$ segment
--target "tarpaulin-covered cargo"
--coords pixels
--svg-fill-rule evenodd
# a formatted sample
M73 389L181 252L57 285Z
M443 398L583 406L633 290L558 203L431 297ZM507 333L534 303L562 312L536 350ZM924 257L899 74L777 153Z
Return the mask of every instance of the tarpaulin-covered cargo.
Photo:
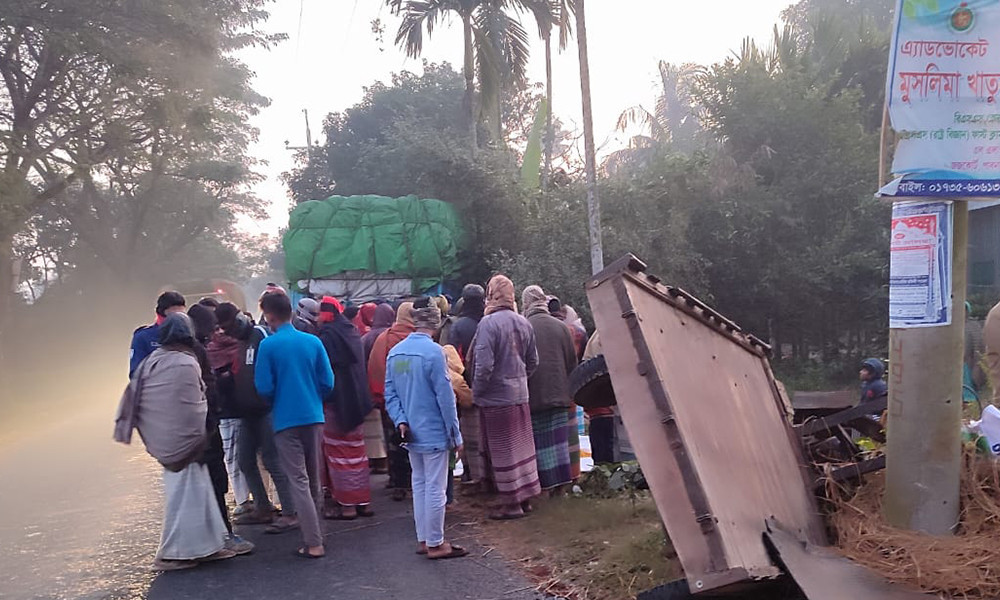
M393 297L418 293L457 277L459 270L458 252L463 233L459 217L451 205L442 201L411 196L396 198L367 195L346 197L333 196L324 200L303 202L290 214L289 227L283 238L287 277L299 291L308 291L314 294L330 294L363 302L380 296Z

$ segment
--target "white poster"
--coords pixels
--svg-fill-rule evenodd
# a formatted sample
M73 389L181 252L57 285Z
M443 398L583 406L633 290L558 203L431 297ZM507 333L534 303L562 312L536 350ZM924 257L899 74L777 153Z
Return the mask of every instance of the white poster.
M891 328L904 328L950 325L952 312L951 293L952 259L951 255L952 207L951 202L896 202L893 207L890 252L890 270L889 315Z

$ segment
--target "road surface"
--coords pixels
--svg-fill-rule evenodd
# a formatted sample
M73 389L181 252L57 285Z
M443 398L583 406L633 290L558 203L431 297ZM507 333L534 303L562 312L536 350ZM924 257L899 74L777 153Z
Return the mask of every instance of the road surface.
M277 536L264 535L260 527L245 527L240 532L259 545L253 554L180 572L155 575L148 570L158 541L162 495L159 467L143 450L137 435L131 448L116 444L111 439L114 405L105 395L80 409L39 412L39 420L0 437L0 597L5 600L43 600L68 598L177 600L192 598L349 598L359 600L429 600L452 599L481 600L525 600L539 598L530 585L497 555L477 547L468 526L449 521L449 536L472 550L471 558L433 562L415 555L410 502L395 503L388 499L382 478L373 478L375 518L345 522L326 522L328 557L311 562L291 555L301 541L295 532Z

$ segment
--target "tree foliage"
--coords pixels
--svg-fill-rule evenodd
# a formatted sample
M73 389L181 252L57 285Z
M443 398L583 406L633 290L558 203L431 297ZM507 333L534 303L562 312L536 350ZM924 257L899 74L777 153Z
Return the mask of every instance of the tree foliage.
M232 56L235 51L253 45L270 45L280 37L261 32L267 0L166 0L159 2L96 0L92 2L11 0L0 17L0 149L4 158L0 173L0 265L5 299L14 236L26 257L36 253L30 244L42 239L68 269L87 253L122 281L143 275L151 265L174 259L182 246L205 242L205 233L211 229L217 242L228 231L235 214L260 214L261 203L246 192L255 178L247 149L256 134L247 121L267 101L251 89L251 71Z

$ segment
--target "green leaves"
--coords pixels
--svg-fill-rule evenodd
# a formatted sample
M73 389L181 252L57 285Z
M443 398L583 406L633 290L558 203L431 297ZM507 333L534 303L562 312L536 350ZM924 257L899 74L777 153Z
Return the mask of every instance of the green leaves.
M528 140L527 146L522 159L521 174L521 183L526 189L535 190L540 187L540 181L542 154L542 141L548 117L548 108L547 101L543 98L539 104Z

